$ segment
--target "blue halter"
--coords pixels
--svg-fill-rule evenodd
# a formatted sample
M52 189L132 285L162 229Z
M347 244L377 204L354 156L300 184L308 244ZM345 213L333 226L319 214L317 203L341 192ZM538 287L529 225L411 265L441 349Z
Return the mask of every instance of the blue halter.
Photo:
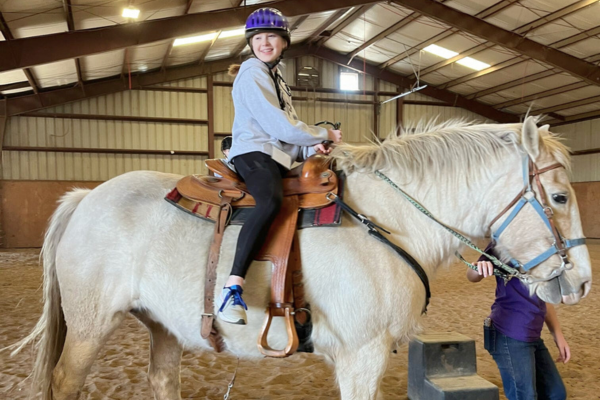
M528 202L533 207L555 238L555 243L548 249L530 261L524 264L513 258L507 263L515 268L521 268L526 272L545 261L553 255L558 254L562 260L562 265L555 275L559 275L564 270L572 269L572 265L568 259L567 254L567 250L573 247L585 244L586 238L570 239L565 239L561 236L552 219L553 211L551 207L546 204L544 191L538 176L547 171L563 166L558 163L538 170L535 164L529 157L528 153L524 153L522 158L524 189L513 201L499 216L495 218L492 224L514 205L513 210L496 231L492 233L492 240L497 243L500 236ZM543 202L539 201L531 186L531 182L534 177Z

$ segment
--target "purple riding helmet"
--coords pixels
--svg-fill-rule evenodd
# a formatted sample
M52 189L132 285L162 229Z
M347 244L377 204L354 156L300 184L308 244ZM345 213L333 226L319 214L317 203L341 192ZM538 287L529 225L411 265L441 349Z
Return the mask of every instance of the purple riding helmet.
M287 18L278 10L273 8L261 8L251 13L246 22L245 31L245 37L251 49L250 40L255 34L266 32L272 32L276 33L286 40L289 48L291 44L289 25Z

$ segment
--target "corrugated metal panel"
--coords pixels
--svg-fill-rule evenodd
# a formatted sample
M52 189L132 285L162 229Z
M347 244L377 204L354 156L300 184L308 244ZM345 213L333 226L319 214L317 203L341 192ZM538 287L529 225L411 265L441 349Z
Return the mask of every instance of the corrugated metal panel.
M452 119L463 119L467 121L477 121L484 122L486 119L478 115L462 108L433 106L411 105L404 104L403 121L404 125L409 126L417 123L420 121L426 121L436 118L438 123Z
M397 128L396 119L397 104L396 101L394 101L381 105L379 109L379 121L378 119L379 137L384 138L388 136L391 132L395 132ZM389 96L380 96L380 102L391 97ZM390 88L386 88L385 90L393 91ZM386 83L387 84L383 86L394 86ZM382 85L380 83L380 90Z
M137 170L153 170L184 175L195 173L206 173L207 171L204 165L205 157L180 156L104 154L21 152L3 151L4 166L3 171L3 179L20 180L67 180L90 181L104 181L124 173Z
M586 121L564 125L552 128L552 132L559 133L561 137L565 138L565 144L575 151L589 149L600 148L600 119ZM590 155L573 156L573 171L572 182L600 181L600 154L590 154Z
M214 89L214 130L218 133L227 133L231 132L233 123L234 113L233 103L231 95L231 87L224 87L216 86Z
M153 87L179 87L200 88L206 88L207 86L206 81L206 77L196 77L192 78L185 79L153 85ZM222 79L217 79L220 80Z
M63 113L92 114L138 116L201 119L207 119L207 95L203 93L190 93L132 90L84 100L55 107L47 110L48 112Z
M208 127L200 125L30 117L11 117L4 142L8 146L176 150L206 151L208 147ZM4 151L3 179L81 180L105 180L127 171L138 169L146 169L185 174L205 171L202 157L141 155ZM132 90L80 101L44 110L53 113L62 113L207 119L207 94L163 91ZM358 143L372 139L374 108L372 104L358 104L315 102L315 97L324 98L372 101L373 97L357 94L316 93L309 90L294 93L294 97L307 97L310 101L298 101L294 103L300 119L310 124L323 120L342 123L346 141ZM214 103L215 133L230 133L234 115L230 87L214 86ZM405 122L438 116L440 121L452 118L482 119L466 110L448 107L405 105L404 116ZM338 66L312 57L299 59L300 65L310 65L320 69L324 88L337 88ZM378 119L379 135L384 138L396 126L396 105L392 102L381 107ZM206 77L198 77L162 84L154 87L173 87L206 88ZM295 81L296 61L288 60L283 73L290 85ZM378 88L382 91L397 91L396 85L381 81ZM233 81L225 72L213 76L214 81ZM432 101L429 97L416 93L405 99ZM220 156L220 137L215 141L216 157ZM373 90L373 79L369 76L366 82L367 90ZM360 79L360 88L365 83Z
M124 68L125 50L117 50L109 52L97 54L80 58L83 78L85 80L93 80L120 74Z
M87 120L52 118L22 117L12 117L9 122L5 142L5 146L19 146L42 147L135 149L164 150L186 150L205 151L208 147L206 139L207 131L206 126L182 124Z

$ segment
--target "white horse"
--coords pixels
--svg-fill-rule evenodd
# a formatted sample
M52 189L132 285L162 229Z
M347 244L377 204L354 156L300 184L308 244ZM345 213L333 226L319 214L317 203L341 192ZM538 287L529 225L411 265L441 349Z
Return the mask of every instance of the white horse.
M75 190L65 195L51 220L43 246L45 304L43 313L33 332L14 347L37 341L37 357L33 374L34 388L42 391L44 400L76 399L100 349L129 312L135 314L148 328L152 336L149 379L157 400L180 399L180 360L183 348L211 349L200 336L205 264L214 226L182 212L163 200L181 176L154 172L131 172L108 181L93 190ZM523 187L520 152L524 149L540 168L558 162L569 168L568 150L544 128L538 129L530 118L523 124L495 125L471 125L459 122L423 127L422 132L392 136L382 143L357 146L342 145L333 153L338 165L348 172L344 201L391 231L391 240L409 252L432 278L438 266L447 265L462 244L407 203L389 185L372 174L380 169L446 224L472 238L484 238L492 220ZM299 232L306 299L311 304L314 329L311 337L316 352L324 355L334 363L342 399L375 399L393 342L405 341L418 330L425 297L424 286L413 270L385 245L368 236L362 224L345 216L341 228L310 228ZM249 271L244 296L249 307L247 327L216 322L229 350L241 357L260 357L256 342L269 296L270 265L255 263ZM539 217L527 206L502 235L498 245L503 259L530 260L548 248L553 239ZM564 273L560 288L556 280L532 284L530 289L545 301L575 304L591 290L591 266L587 248L579 245L567 253L574 267ZM557 225L565 238L583 237L576 199L564 168L549 171L540 177L549 197L558 193L568 198L565 204L552 203ZM230 225L225 232L217 288L223 284L230 271L239 228ZM547 278L562 262L554 255L530 272L533 277ZM274 324L270 338L272 346L282 348L287 341L283 324Z

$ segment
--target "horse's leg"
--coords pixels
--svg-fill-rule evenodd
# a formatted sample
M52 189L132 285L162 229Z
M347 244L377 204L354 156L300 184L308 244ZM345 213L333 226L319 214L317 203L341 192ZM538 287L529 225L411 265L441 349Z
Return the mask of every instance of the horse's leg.
M385 371L388 361L391 343L391 339L387 337L389 335L380 335L365 343L360 348L345 348L340 350L335 358L335 367L342 400L376 400L379 385Z
M183 348L176 338L165 329L163 325L152 320L142 313L135 312L134 315L149 329L151 336L150 363L148 375L149 382L154 392L155 400L180 400L180 367Z
M110 319L109 323L102 326L98 324L90 325L84 330L80 330L70 326L68 329L62 353L58 362L53 372L52 383L52 400L76 400L79 396L82 387L93 363L97 357L99 352L115 329L120 325L124 318L124 313L118 312Z

